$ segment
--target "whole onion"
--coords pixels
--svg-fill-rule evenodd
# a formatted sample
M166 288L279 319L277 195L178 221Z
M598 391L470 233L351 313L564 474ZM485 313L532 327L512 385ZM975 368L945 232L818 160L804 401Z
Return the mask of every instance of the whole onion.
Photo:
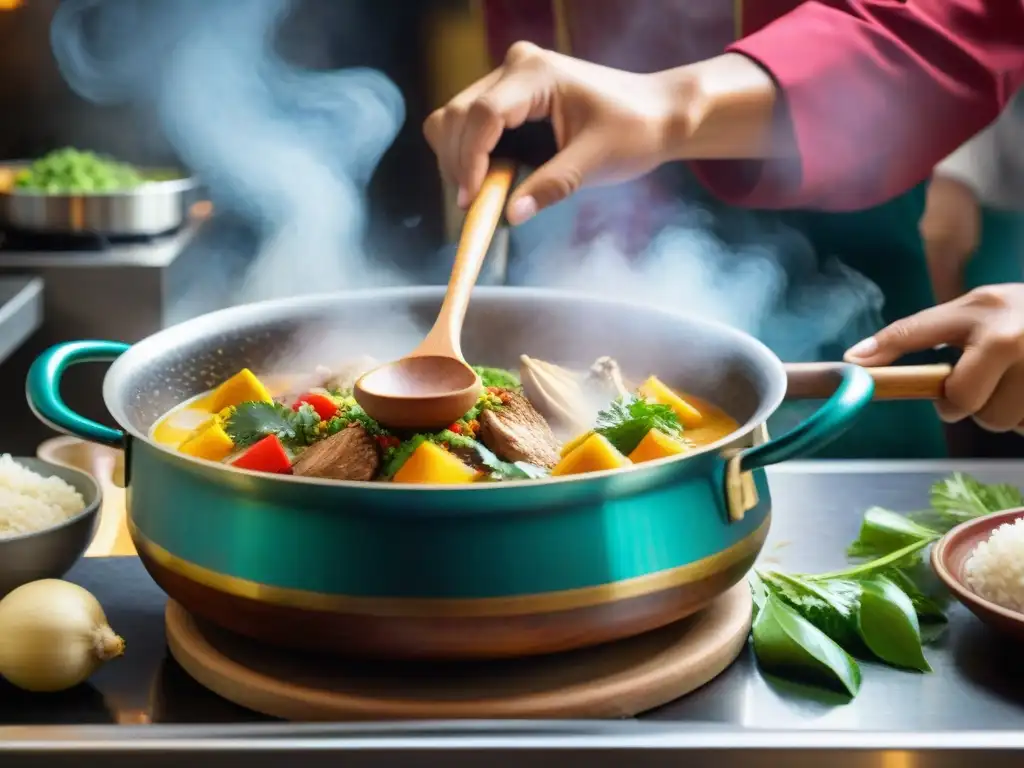
M126 643L110 628L101 605L91 593L79 586L62 580L44 579L21 586L0 600L0 676L19 688L35 692L52 692L68 689L88 679L102 664L123 654Z

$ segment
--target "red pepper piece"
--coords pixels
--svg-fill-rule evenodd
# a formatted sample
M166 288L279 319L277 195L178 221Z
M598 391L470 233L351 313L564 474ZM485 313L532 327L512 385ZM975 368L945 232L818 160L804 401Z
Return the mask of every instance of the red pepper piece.
M291 472L291 459L276 435L271 434L251 446L248 450L231 464L236 467L249 470L281 474Z
M298 411L302 404L309 404L316 412L322 421L328 421L338 414L340 409L331 398L325 395L317 393L306 393L297 399L291 408L295 411Z

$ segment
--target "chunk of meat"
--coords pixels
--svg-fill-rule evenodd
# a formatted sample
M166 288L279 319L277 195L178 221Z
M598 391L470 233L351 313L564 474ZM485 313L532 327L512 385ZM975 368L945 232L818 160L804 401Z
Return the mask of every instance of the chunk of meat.
M610 394L612 398L628 395L629 391L624 379L618 362L610 357L604 356L597 359L589 369L586 379L588 383L594 386L603 394Z
M523 395L509 390L503 390L503 399L507 399L507 404L499 409L485 410L479 415L480 427L478 437L482 443L504 461L523 461L540 467L551 468L559 461L559 443L547 422Z
M362 425L354 424L329 437L310 446L300 455L293 465L292 470L296 476L316 477L336 480L369 481L375 477L380 469L381 459L376 440L367 431Z

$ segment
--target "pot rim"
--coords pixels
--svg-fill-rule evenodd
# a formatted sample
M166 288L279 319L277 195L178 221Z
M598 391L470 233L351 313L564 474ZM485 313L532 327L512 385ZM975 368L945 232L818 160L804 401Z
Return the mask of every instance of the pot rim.
M473 292L474 298L521 303L532 300L585 302L600 305L611 311L638 309L676 321L683 319L692 325L701 326L732 337L773 370L774 385L755 413L734 432L693 452L614 469L577 475L483 483L453 484L404 484L334 480L290 475L275 475L243 469L186 455L155 441L135 428L127 417L122 403L115 397L121 381L135 365L153 359L167 344L206 335L229 322L234 327L294 318L298 309L316 316L312 310L348 300L379 301L443 299L446 286L412 286L324 293L245 304L208 313L162 330L134 344L112 364L104 378L103 396L107 409L126 434L162 452L175 461L185 462L199 470L215 468L235 476L247 476L257 481L365 491L485 492L520 487L532 488L570 483L597 483L610 477L652 474L669 464L678 464L719 451L750 434L776 411L786 396L786 375L782 362L767 346L753 336L725 324L662 307L641 305L631 301L559 289L527 287L477 286Z

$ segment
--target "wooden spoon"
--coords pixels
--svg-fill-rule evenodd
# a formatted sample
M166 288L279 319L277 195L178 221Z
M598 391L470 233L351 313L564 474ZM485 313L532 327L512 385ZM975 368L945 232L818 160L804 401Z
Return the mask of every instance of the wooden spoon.
M446 427L459 419L475 405L482 391L481 380L464 359L461 349L461 332L471 294L495 231L500 221L515 174L515 167L512 163L494 161L475 200L467 212L447 291L436 322L421 344L405 358L378 367L359 378L354 387L354 397L372 419L390 428L434 430Z
M875 381L874 400L937 400L943 397L945 381L953 369L948 364L865 368ZM788 380L787 399L825 399L831 396L836 388L842 363L801 363L785 365Z

